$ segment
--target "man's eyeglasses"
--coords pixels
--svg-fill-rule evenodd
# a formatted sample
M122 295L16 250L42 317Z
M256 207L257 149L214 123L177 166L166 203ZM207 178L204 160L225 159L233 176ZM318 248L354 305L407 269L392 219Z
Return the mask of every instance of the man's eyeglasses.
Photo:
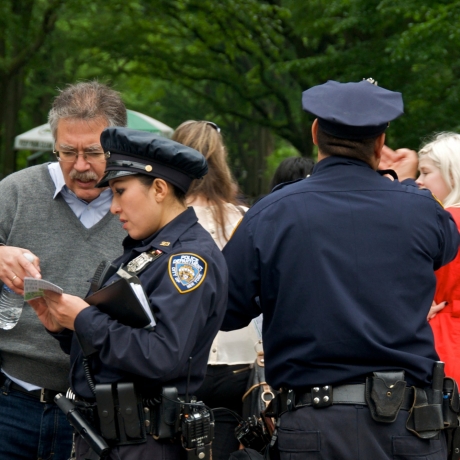
M210 121L205 121L205 123L211 126L219 133L221 132L221 130L219 126L215 123Z
M101 163L106 161L110 156L110 152L89 152L81 154L75 152L67 151L52 151L56 156L58 161L63 162L73 162L77 161L79 155L82 155L85 161L89 163Z

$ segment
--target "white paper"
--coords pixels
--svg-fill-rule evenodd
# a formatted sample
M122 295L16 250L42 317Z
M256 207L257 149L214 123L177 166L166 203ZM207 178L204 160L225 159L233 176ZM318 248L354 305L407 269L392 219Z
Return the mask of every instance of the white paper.
M48 281L42 279L38 279L30 277L24 277L24 300L27 301L44 296L44 290L49 290L61 294L63 293L63 289L56 285Z
M151 311L148 299L147 298L141 285L137 283L130 283L131 286L133 290L141 304L143 308L147 314L151 322L150 323L149 327L154 327L156 324L156 322Z
M252 323L257 332L258 335L260 340L262 340L262 332L263 318L263 314L260 314L260 315L252 320Z

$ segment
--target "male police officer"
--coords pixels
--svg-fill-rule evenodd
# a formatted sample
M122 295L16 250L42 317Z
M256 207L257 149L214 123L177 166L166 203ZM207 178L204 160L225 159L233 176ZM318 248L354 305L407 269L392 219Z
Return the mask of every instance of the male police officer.
M415 185L392 181L376 172L388 124L403 113L402 96L365 81L345 84L330 81L303 92L303 109L318 117L312 125L313 142L318 146L318 162L311 177L278 188L251 209L224 250L229 270L229 305L222 329L230 330L242 327L262 311L264 315L263 333L267 382L274 387L283 389L279 402L278 446L283 460L292 454L327 459L388 459L408 454L438 459L447 457L442 425L440 391L434 401L431 390L433 368L437 359L431 331L426 319L434 294L435 282L433 271L453 259L458 250L459 236L451 217L427 190L418 190ZM415 397L422 411L412 409ZM258 295L260 299L260 309L254 301Z

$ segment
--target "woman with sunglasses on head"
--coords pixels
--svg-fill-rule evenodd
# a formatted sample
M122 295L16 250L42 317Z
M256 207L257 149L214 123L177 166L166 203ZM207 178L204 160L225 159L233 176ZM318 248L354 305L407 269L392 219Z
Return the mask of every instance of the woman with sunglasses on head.
M111 448L109 458L118 460L151 459L180 459L188 457L183 447L192 447L193 441L183 430L181 439L177 429L182 422L194 421L193 414L179 420L182 405L176 396L184 401L199 388L204 378L210 347L222 321L227 301L227 269L222 255L210 236L200 225L193 209L186 206L185 196L192 181L201 179L207 172L206 161L199 152L167 139L150 134L125 128L106 128L101 135L102 148L109 154L105 174L96 187L110 187L114 193L110 211L117 215L129 236L123 241L124 254L114 261L106 277L96 272L92 285L97 284L90 297L101 298L104 287L114 290L116 283L135 283L146 296L144 308L154 316L142 327L132 325L132 316L120 318L119 310L123 312L137 304L134 299L119 302L126 289L97 302L102 309L76 296L45 291L45 297L30 302L43 324L60 342L62 349L70 354L71 368L69 380L80 405L87 404L86 413ZM84 434L76 437L76 459L96 458ZM210 439L205 439L206 448L195 454L206 460L210 460ZM118 304L119 311L110 310L111 316L103 311Z
M460 367L458 363L460 359L460 256L458 255L454 260L435 272L437 283L433 304L428 315L428 319L433 330L435 341L435 346L441 361L445 362L445 374L460 383ZM416 182L420 187L429 189L451 214L460 230L460 135L455 133L441 133L434 136L433 140L422 147L419 153L419 170L420 174Z
M187 204L193 207L199 219L199 223L209 232L220 249L224 247L247 209L239 205L237 198L238 187L231 174L227 161L227 151L218 127L214 122L189 120L181 124L173 134L172 139L201 152L207 160L209 171L202 181L194 181L187 194ZM224 407L242 415L242 398L245 392L250 372L249 365L255 362L255 344L260 340L253 323L239 331L219 332L212 344L206 377L203 385L197 393L197 397L210 407ZM238 450L239 444L235 437L234 430L238 424L233 416L223 411L215 411L216 420L215 437L213 445L213 460L227 460L231 452Z

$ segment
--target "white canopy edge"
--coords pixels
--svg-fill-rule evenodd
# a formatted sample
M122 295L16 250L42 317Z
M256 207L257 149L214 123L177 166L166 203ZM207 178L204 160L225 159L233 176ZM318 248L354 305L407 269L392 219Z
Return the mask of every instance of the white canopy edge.
M54 141L49 124L44 124L26 132L15 137L14 146L14 150L22 150L45 151L50 151L54 150Z

